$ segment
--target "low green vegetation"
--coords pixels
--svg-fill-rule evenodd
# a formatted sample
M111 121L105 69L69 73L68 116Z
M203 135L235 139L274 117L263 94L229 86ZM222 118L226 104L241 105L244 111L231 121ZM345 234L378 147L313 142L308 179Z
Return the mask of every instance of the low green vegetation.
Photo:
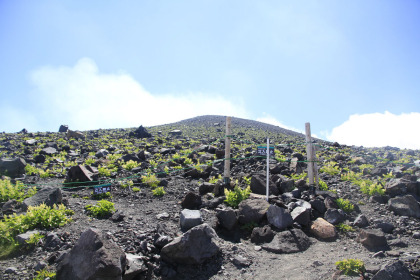
M43 204L34 207L30 206L29 207L26 214L16 215L16 214L4 216L3 221L0 221L0 258L5 257L17 249L18 245L15 239L17 235L33 229L50 229L60 227L70 222L71 218L67 217L75 213L71 210L67 209L62 205L50 207ZM37 243L41 237L36 235L31 238L30 243Z
M344 212L349 213L353 211L354 210L354 206L349 200L341 198L338 198L336 201L337 204L339 208L343 210Z
M133 187L132 190L134 192L139 192L140 190L141 189L137 187Z
M110 216L115 210L114 203L111 202L106 200L101 200L95 205L93 205L89 204L84 207L88 211L89 215L98 218L102 218Z
M35 280L46 280L44 279L56 280L56 272L54 272L50 271L46 268L39 271L37 271L37 275L32 279Z
M237 208L240 202L249 197L251 191L249 186L246 188L242 190L240 187L236 186L235 186L234 190L230 191L226 189L225 190L225 197L226 195L225 203L234 208Z
M157 187L153 189L152 192L154 196L162 196L167 193L165 192L163 187Z
M149 174L142 176L142 183L143 183L149 186L149 187L156 188L160 182L157 178L155 174L149 173Z
M337 261L335 264L339 270L343 272L346 275L354 275L363 274L365 271L365 267L363 261L362 261L358 259L345 259L341 261Z
M320 168L320 172L322 173L326 173L333 176L338 175L341 171L337 163L333 161L330 161L325 164L324 165L324 166Z
M343 223L341 223L335 226L335 227L342 232L346 233L347 232L351 232L356 230L351 226Z
M9 179L3 179L5 180L0 180L0 202L5 202L12 199L16 199L16 200L21 202L22 201L26 198L33 196L37 191L35 187L31 188L26 188L24 184L18 181L17 180L16 184L12 184Z

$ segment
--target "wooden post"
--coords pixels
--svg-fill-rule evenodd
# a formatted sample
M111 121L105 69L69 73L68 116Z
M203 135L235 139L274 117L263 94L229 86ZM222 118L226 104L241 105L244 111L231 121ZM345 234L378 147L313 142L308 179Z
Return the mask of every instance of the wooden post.
M314 169L315 183L316 187L318 187L319 183L318 168L316 160L317 161L316 151L319 149L313 145L312 144L313 150L313 156L314 160L313 165Z
M231 118L232 117L228 116L226 118L226 127L225 146L225 151L224 178L224 182L225 184L229 184L230 182L230 162L231 142Z
M313 149L311 136L310 123L305 123L306 141L307 147L306 145L307 158L308 174L309 182L309 186L312 187L314 186L314 164L313 159L314 159L313 155L314 151Z

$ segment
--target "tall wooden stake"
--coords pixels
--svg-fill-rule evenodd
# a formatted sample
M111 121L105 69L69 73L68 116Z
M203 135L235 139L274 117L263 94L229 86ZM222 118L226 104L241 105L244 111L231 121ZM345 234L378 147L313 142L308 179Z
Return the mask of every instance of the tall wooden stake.
M226 118L226 128L225 147L225 155L224 174L224 182L225 184L229 184L230 182L230 162L231 142L231 118L232 117L228 116Z
M305 123L306 141L307 147L306 145L307 158L308 164L307 162L308 170L309 186L312 187L314 186L314 158L313 156L314 152L312 144L311 134L310 123Z

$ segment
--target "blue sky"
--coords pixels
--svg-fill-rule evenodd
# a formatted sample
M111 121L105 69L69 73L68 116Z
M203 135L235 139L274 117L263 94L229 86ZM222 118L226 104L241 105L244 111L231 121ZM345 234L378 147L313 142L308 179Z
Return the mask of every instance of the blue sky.
M381 146L389 145L404 148L420 148L420 2L416 0L392 1L114 1L41 1L0 1L0 131L15 132L25 127L30 131L57 131L60 124L68 124L71 129L79 130L163 124L205 114L229 115L263 121L289 128L303 131L305 122L311 122L312 132L321 138L350 145Z

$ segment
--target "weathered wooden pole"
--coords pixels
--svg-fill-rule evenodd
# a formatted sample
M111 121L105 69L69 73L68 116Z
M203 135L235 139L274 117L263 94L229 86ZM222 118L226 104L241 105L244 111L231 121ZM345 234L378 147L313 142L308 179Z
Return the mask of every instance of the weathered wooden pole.
M228 116L226 118L226 126L225 145L225 153L224 172L224 182L225 184L229 184L230 182L230 163L231 143L231 118L232 117Z
M312 144L311 134L310 123L305 123L306 143L307 160L309 184L310 188L314 186L314 156L313 158L314 150Z

